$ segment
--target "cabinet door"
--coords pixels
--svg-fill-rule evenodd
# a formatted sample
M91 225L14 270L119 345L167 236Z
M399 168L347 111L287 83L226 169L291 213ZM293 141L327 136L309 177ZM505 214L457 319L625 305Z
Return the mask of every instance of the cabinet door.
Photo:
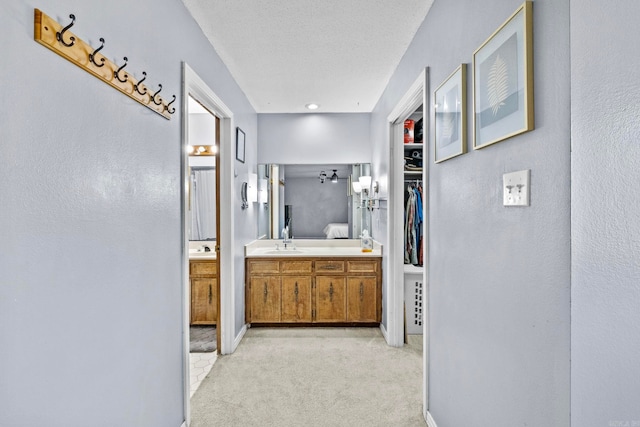
M251 322L280 322L281 300L280 276L260 276L251 278Z
M345 290L346 278L339 276L316 276L316 311L315 322L344 322L346 319L346 299Z
M377 291L377 276L361 276L359 277L348 277L347 304L347 320L351 322L377 322L377 302L378 298Z
M312 318L311 313L311 276L300 276L294 277L282 276L281 315L281 322L311 322Z
M217 278L191 278L191 324L215 324L217 320Z

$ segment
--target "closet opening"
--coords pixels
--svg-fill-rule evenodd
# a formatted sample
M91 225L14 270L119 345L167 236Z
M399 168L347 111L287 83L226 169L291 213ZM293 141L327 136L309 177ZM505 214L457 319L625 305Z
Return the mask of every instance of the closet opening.
M428 318L429 290L427 278L428 256L428 212L429 184L428 180L429 152L428 148L430 112L429 95L429 70L427 66L410 87L388 117L390 140L390 183L388 235L389 257L387 268L387 320L389 327L389 345L401 346L406 342L422 341L423 358L423 414L426 418L428 407Z

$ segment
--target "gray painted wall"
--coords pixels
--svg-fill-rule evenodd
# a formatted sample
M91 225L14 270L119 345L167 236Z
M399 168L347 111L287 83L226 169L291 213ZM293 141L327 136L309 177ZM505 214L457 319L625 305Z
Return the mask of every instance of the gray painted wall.
M308 114L258 114L258 121L259 134L258 139L258 163L303 164L346 163L367 163L371 162L370 131L370 115L361 113L345 114L322 114L310 113Z
M313 238L326 239L323 229L330 223L348 223L347 178L340 179L337 183L326 182L321 184L318 178L287 178L285 186L285 205L291 205L293 210L292 223L293 234L295 238Z
M572 162L572 318L572 391L571 395L572 425L576 427L627 426L640 425L640 309L640 226L638 222L640 211L640 152L637 145L640 135L640 86L635 72L640 64L638 53L640 3L632 0L618 1L613 9L606 3L590 0L571 0Z
M534 3L535 95L536 130L477 151L471 149L472 133L469 125L469 153L429 168L430 194L429 200L430 258L427 269L430 292L428 321L430 341L429 364L429 410L439 427L510 427L518 425L569 426L570 342L570 119L569 0L539 0ZM372 114L372 128L374 175L384 181L387 167L384 160L389 148L387 116L426 65L430 67L430 86L435 89L461 62L471 63L473 51L521 4L521 0L496 0L489 2L471 2L463 0L436 0ZM531 206L526 208L506 208L502 206L502 173L531 168ZM385 235L388 224L381 222L376 235ZM467 88L473 88L470 72Z
M0 3L0 26L11 43L4 45L0 70L0 157L0 356L0 426L80 426L93 425L178 426L183 422L182 297L180 174L180 111L168 121L145 108L33 41L33 8L38 7L60 22L68 22L69 12L78 17L73 32L96 47L100 36L107 40L104 53L119 63L128 55L128 69L139 78L145 69L153 86L163 83L163 93L181 95L181 61L187 61L235 114L235 121L247 134L247 164L236 164L240 177L256 169L257 115L181 2L174 0L128 2L115 0L104 6L76 0L50 0L45 5L23 0ZM239 180L234 184L237 252L235 256L236 284L236 301L239 305L236 329L242 324L243 290L242 244L255 237L256 213L240 210Z

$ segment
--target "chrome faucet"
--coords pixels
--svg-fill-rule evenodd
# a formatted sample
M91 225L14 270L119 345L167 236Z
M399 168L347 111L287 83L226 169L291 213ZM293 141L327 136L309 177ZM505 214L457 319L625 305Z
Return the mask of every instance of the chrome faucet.
M288 225L284 227L282 231L282 235L284 247L286 250L288 242L289 243L291 243L291 238L289 235L289 227Z
M287 244L290 243L293 238L289 235L289 225L291 224L291 220L289 220L286 225L282 230L282 243L284 244L284 248L287 249Z

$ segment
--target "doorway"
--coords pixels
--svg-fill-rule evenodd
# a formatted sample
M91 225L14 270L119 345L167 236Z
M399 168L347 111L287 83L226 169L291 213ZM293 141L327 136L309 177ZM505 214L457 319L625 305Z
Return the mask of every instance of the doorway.
M217 330L219 309L219 270L217 237L220 233L218 220L219 214L219 174L218 161L220 126L220 120L189 93L186 112L187 130L188 175L189 173L187 226L189 243L189 347L190 397L194 394L215 363L220 348Z
M420 318L422 331L423 377L423 414L426 420L428 410L429 340L428 331L429 287L427 270L429 257L428 235L429 237L427 202L429 195L428 169L430 160L428 125L430 118L429 89L429 70L427 66L407 91L388 117L391 152L390 160L389 225L388 229L389 259L387 280L389 340L390 345L401 346L406 335L405 320L410 316L405 316L405 276L415 276L416 288L420 288L422 298ZM418 268L410 260L409 265L405 265L405 226L404 222L406 202L407 183L417 183L421 181L423 195L421 207L424 214L421 249L423 254L424 267ZM413 122L421 119L424 133L420 144L405 139L405 122L408 119ZM407 167L407 147L411 148L408 152L420 151L420 173L414 173L411 167ZM421 114L414 115L421 108Z
M202 302L194 322L216 323L216 350L218 354L227 354L233 351L234 304L233 295L234 272L233 268L234 234L234 223L231 209L234 153L232 140L233 114L198 75L187 64L183 63L181 168L182 265L183 325L183 389L185 421L188 426L190 422L190 327L192 323L192 308L193 296ZM208 215L215 214L215 232L211 232L211 225L201 224L203 235L198 235L198 241L190 241L191 231L191 174L190 157L209 158L215 161L207 166L215 173L215 206ZM190 124L189 103L191 99L192 108L203 108L203 118L214 123L214 143L210 144L211 136L203 143L198 143L190 138L190 133L197 133ZM189 145L194 145L193 150L199 150L200 155L189 156ZM197 279L193 295L191 278ZM192 266L190 258L198 260L197 267Z

